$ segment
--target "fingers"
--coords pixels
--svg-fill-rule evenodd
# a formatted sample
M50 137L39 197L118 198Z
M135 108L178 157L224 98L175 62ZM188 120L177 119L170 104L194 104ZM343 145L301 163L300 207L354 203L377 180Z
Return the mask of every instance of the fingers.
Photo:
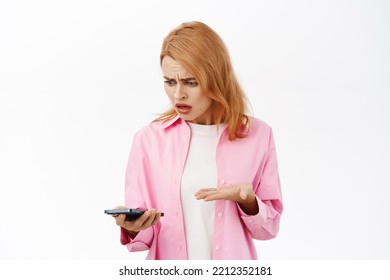
M213 191L213 192L202 193L195 196L197 200L201 200L202 199L206 201L210 201L214 200L223 199L223 193L217 191Z
M150 209L152 210L147 211L137 219L133 221L126 221L125 218L126 218L125 214L121 214L115 217L116 223L119 226L129 231L140 232L138 231L146 229L157 224L162 214L155 209Z
M231 200L236 201L240 203L244 203L249 199L251 199L254 194L251 184L238 184L220 188L205 188L201 189L194 194L197 200L203 199L204 201L221 200Z
M125 219L125 214L120 214L118 215L111 215L115 218L116 222L117 225L120 226L124 223Z
M212 188L202 189L195 193L195 197L199 200L202 199L206 201L220 200L224 199L225 200L236 200L239 194L239 190L238 188L234 186L229 186L231 187L219 188Z
M216 188L205 188L198 190L195 194L195 196L200 196L198 197L204 196L210 194L212 194L218 191L218 189Z
M196 199L200 200L201 199L205 199L210 196L214 196L214 195L219 193L219 190L216 188L203 188L205 189L201 189L194 194L196 198Z
M156 209L152 209L148 211L147 211L140 217L134 221L127 223L131 223L136 227L137 231L146 229L154 225L159 221L161 215Z

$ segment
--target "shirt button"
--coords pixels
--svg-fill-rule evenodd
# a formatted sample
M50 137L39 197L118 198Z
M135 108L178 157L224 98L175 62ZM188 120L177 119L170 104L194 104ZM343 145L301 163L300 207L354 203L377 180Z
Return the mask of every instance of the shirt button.
M176 216L179 217L179 213L177 211Z
M220 248L219 244L218 246L217 244L215 247L216 250L219 250Z
M218 217L222 217L222 213L220 211L218 214Z
M221 180L221 185L225 185L225 180Z

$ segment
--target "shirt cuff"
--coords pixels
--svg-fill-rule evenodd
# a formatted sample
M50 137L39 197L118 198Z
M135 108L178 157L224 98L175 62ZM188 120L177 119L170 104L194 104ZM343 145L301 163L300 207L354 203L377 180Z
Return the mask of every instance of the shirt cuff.
M238 210L241 217L245 224L249 224L253 226L260 226L264 225L267 221L267 207L256 195L256 200L258 205L259 211L256 215L249 215L245 213L237 203Z
M129 251L133 252L140 251L148 250L149 249L152 242L153 236L153 227L151 227L145 230L142 230L138 233L134 239L131 239L126 229L122 228L121 229L121 233L120 240L122 245L126 245Z

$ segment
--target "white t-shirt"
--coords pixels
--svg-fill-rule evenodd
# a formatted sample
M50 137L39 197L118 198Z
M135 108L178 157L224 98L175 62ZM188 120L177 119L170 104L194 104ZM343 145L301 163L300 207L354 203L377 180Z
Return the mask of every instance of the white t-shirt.
M200 188L217 188L216 146L223 128L223 125L203 125L188 123L192 132L190 146L186 162L182 176L181 187L181 197L187 245L188 259L193 259L204 260L211 259L211 250L213 234L214 214L215 202L211 201L197 200L194 195Z

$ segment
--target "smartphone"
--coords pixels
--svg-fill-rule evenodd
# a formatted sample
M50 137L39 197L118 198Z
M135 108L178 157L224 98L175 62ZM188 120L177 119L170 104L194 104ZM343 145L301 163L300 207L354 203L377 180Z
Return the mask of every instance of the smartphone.
M141 216L145 211L146 210L132 209L112 209L108 210L105 210L105 214L111 215L116 216L114 215L125 214L126 216L125 220L127 221L131 221L135 220ZM163 212L162 214L161 212L161 216L164 216Z

